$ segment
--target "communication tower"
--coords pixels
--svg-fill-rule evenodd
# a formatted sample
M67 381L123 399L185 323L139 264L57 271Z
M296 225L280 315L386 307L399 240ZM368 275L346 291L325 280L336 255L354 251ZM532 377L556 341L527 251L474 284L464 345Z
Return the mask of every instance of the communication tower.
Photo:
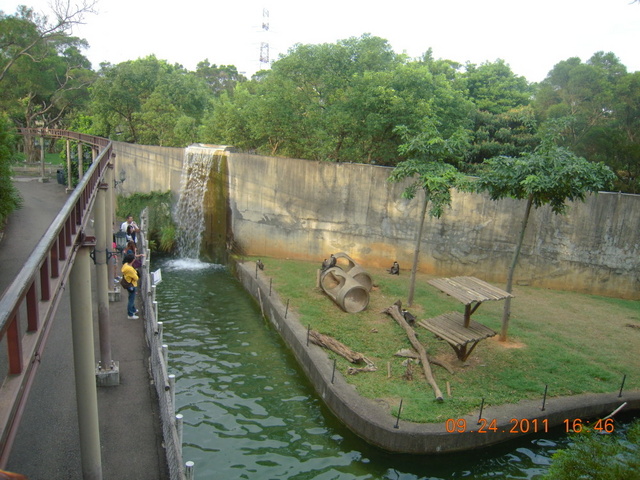
M269 66L269 41L262 41L260 47L260 55L259 59L261 68ZM269 30L269 10L263 7L263 13L262 30L265 36L265 40L266 40L266 36Z

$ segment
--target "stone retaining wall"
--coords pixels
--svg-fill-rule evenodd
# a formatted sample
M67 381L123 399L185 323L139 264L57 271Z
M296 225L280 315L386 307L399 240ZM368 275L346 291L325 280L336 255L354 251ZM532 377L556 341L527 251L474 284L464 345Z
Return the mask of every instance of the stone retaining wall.
M412 261L422 196L410 201L400 198L405 184L392 184L387 181L391 168L370 165L330 163L227 152L226 170L227 188L220 188L226 197L224 226L227 233L219 231L221 223L209 214L203 244L212 249L232 246L249 255L302 259L320 262L331 253L344 251L365 267L389 267L395 259L407 273ZM601 193L588 197L586 202L570 203L566 215L554 215L547 206L532 212L515 276L515 283L640 300L640 195ZM507 199L493 202L487 195L453 192L452 206L438 219L428 218L421 246L420 271L440 276L471 275L499 285L505 281L525 207L524 202ZM178 197L185 149L133 145L116 142L116 179L123 168L128 179L117 187L122 194L170 190Z

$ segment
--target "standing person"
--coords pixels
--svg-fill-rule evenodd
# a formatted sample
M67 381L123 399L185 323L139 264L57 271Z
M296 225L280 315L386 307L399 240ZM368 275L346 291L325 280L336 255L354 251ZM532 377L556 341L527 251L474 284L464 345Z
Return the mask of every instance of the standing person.
M128 304L127 309L128 319L136 319L140 318L135 314L138 312L135 306L135 298L138 279L138 275L135 269L132 265L135 259L135 254L126 254L123 260L123 265L121 270L125 281L129 282L132 286L126 289L129 291L128 297Z
M139 278L140 274L139 268L140 269L142 265L142 261L141 257L146 256L143 254L137 254L137 245L133 240L128 242L126 247L124 251L124 256L130 254L134 255L135 259L131 265L135 268L138 273Z
M126 221L121 224L121 231L125 232L127 236L127 240L136 242L136 236L140 229L139 228L134 220L132 215L128 214Z

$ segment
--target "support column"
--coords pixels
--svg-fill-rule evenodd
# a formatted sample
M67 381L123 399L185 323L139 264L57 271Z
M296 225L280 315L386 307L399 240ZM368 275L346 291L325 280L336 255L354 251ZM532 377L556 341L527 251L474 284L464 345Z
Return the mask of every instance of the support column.
M77 151L78 159L78 180L80 181L83 177L84 173L83 168L84 170L83 159L83 147L82 142L78 141Z
M117 230L115 222L114 209L115 199L114 195L115 185L115 180L113 162L111 161L108 165L104 177L107 187L106 206L105 210L106 218L105 217L107 234L109 239L109 246L110 250L116 250L113 248L114 234ZM119 255L117 255L109 261L109 277L112 282L118 275L118 265ZM110 297L110 301L120 301L120 291L114 283L109 284Z
M41 135L40 140L40 177L39 181L44 183L48 181L48 180L45 175L45 137Z
M69 278L74 366L82 468L84 480L102 480L102 473L96 383L94 373L94 351L91 279L89 247L85 245L79 247Z
M70 142L67 138L66 143L67 166L67 192L73 190L72 167L70 152Z
M110 237L107 233L106 206L106 201L108 194L108 188L107 184L101 184L98 189L94 210L94 221L96 236L95 262L96 266L96 283L98 306L98 318L100 353L100 362L96 371L97 382L98 386L115 386L119 384L119 365L111 359L109 293L110 281L109 276L108 253L111 249Z

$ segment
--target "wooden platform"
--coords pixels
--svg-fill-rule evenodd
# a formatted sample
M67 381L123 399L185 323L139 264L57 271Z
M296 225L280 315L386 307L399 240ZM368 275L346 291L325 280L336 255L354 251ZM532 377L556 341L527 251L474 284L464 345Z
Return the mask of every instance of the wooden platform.
M465 315L459 312L449 312L433 318L418 321L417 324L430 331L440 338L448 342L452 347L460 360L465 361L478 343L482 340L496 335L495 331L477 322L471 320L468 327L465 327Z
M509 293L484 281L474 277L464 276L449 278L440 278L429 280L428 283L449 295L455 298L465 305L469 305L475 302L481 303L485 301L500 300L514 296Z

